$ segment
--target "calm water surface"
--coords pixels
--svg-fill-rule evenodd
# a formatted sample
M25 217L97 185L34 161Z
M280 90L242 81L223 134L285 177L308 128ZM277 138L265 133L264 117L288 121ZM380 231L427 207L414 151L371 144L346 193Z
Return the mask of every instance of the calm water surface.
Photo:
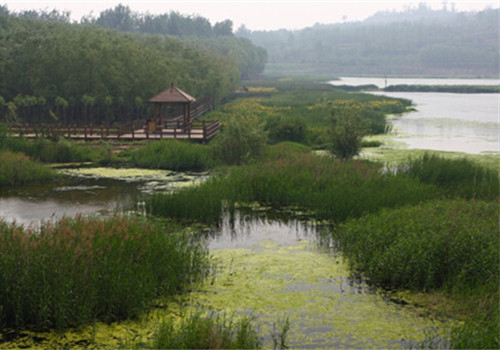
M489 153L500 153L500 94L471 94L404 92L371 92L391 97L403 98L412 100L417 111L405 114L393 120L394 132L393 136L394 140L404 143L408 149L422 149L461 152L474 154ZM500 85L499 80L461 79L401 79L389 78L386 85L405 84L434 85ZM342 78L341 80L329 82L334 85L357 85L374 84L380 87L385 87L385 78Z

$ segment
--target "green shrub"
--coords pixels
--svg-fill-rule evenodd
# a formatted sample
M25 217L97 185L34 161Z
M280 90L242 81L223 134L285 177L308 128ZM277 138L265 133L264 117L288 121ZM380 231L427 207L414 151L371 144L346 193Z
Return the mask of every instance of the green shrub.
M177 140L162 140L151 143L140 149L132 153L131 157L131 161L133 165L140 167L158 169L165 169L177 171L203 171L213 166L213 156L210 148L203 145Z
M0 328L32 328L38 330L74 326L94 320L113 321L136 316L151 304L156 296L176 294L183 291L194 281L201 280L209 271L208 251L201 243L197 243L187 235L171 232L173 228L167 228L138 219L118 216L106 219L84 218L79 216L73 219L65 218L57 222L43 222L38 230L0 221Z
M33 139L33 140L20 137L8 137L8 135L0 146L1 149L3 143L3 148L15 152L21 152L33 158L42 162L53 163L79 162L95 160L94 159L95 148L79 146L74 142L61 138L57 141L41 138Z
M264 129L268 132L269 142L273 144L285 141L289 141L301 143L304 143L306 140L307 129L305 124L303 122L292 120L286 121L281 118L269 118L266 122Z
M330 149L331 153L341 159L345 160L350 159L359 154L361 150L361 143L363 136L367 133L368 129L366 119L363 118L364 108L359 102L353 101L336 101L332 109L331 127L329 131L329 136L331 144Z
M258 158L262 153L267 142L267 135L264 131L263 124L254 116L242 111L241 114L232 116L227 123L219 133L213 142L213 148L216 159L224 164L233 165L239 165Z
M54 179L58 175L52 169L47 167L32 160L22 153L15 153L8 151L0 151L0 186L22 185L20 184L47 182Z

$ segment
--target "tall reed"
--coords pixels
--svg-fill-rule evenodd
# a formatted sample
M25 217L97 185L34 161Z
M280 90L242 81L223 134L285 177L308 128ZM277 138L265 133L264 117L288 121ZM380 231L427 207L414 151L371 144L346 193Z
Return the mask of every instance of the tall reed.
M209 263L207 248L186 235L172 232L172 228L167 228L138 219L118 216L106 219L78 217L71 219L65 218L55 223L43 222L38 230L0 221L0 245L2 252L0 256L0 328L33 328L37 330L73 326L94 320L113 321L136 316L151 304L154 297L182 292L191 282L199 280L208 273Z
M470 349L475 348L499 348L500 344L499 334L500 268L498 202L494 201L488 202L459 199L458 200L432 201L424 204L396 209L386 209L379 213L367 215L357 219L350 220L336 227L333 236L349 259L352 268L362 273L374 283L390 288L421 290L426 292L435 291L444 292L455 304L454 311L466 321L452 328L450 348Z

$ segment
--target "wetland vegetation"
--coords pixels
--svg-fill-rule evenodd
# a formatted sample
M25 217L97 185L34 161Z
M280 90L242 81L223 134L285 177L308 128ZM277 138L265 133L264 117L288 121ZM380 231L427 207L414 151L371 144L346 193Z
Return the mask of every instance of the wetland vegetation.
M381 161L370 161L358 156L353 159L340 159L328 152L332 146L331 118L334 110L349 114L355 109L367 134L382 134L389 129L386 114L405 112L411 105L410 101L343 91L321 84L292 80L248 82L247 92L234 94L231 100L205 117L221 119L222 131L209 145L166 140L139 144L124 148L117 144L90 145L63 140L40 140L14 139L5 134L1 138L1 154L14 159L20 151L31 156L31 162L91 161L95 164L209 172L211 178L196 185L168 192L157 192L146 198L147 217L76 218L42 223L39 229L1 222L1 243L4 253L0 265L1 286L12 286L2 290L0 313L2 328L42 330L71 327L101 321L107 322L139 317L163 297L188 291L214 271L209 252L198 234L201 228L220 226L224 215L234 216L239 207L273 208L305 213L311 219L335 225L324 234L323 241L345 253L353 274L363 275L371 284L395 291L406 291L395 296L406 304L418 299L429 314L461 320L450 331L449 347L498 348L498 230L499 171L470 160L431 153L405 160L388 169ZM241 347L263 346L260 331L247 319L232 321L229 316L194 313L183 321L157 321L159 337L130 347L200 347L202 343L169 343L181 339L209 339L206 346ZM421 347L432 347L437 336L430 334Z

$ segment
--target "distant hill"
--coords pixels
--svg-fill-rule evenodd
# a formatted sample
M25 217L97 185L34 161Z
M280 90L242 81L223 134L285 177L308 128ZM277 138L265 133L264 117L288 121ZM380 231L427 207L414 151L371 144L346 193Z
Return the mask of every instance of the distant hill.
M452 10L433 10L421 4L417 9L411 9L401 12L380 12L362 22L335 24L319 24L300 30L250 31L243 27L239 28L236 35L250 39L253 43L266 49L268 53L267 73L296 74L363 75L404 75L489 77L498 76L499 58L499 9L490 9L479 12L456 12Z

